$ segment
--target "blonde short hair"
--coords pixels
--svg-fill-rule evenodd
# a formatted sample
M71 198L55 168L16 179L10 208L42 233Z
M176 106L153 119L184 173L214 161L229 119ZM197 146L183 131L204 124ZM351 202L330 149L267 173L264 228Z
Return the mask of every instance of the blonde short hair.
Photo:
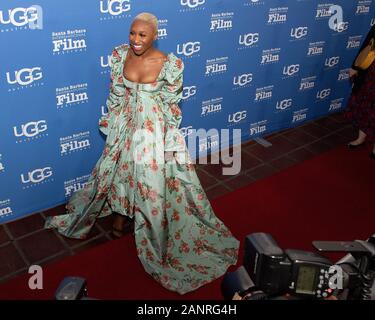
M146 12L142 12L135 17L133 21L139 20L150 24L152 25L156 33L158 30L158 20L156 16L150 13Z

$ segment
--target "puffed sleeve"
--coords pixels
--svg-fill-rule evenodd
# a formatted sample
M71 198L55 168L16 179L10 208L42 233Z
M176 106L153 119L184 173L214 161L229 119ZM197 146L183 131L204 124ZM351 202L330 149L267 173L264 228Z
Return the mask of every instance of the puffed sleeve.
M113 123L115 117L118 115L121 108L121 104L124 100L125 88L123 83L122 72L122 61L121 57L122 51L122 47L120 46L114 49L111 56L110 61L111 70L110 85L109 93L108 97L106 101L106 105L108 110L108 113L100 118L99 123L99 128L101 132L107 135Z
M161 90L162 108L166 124L165 147L165 151L175 151L182 150L184 141L179 129L182 119L182 115L181 110L178 104L182 98L183 84L183 75L184 65L181 59L178 58L172 53L168 55L168 61L166 62L164 79L165 83Z

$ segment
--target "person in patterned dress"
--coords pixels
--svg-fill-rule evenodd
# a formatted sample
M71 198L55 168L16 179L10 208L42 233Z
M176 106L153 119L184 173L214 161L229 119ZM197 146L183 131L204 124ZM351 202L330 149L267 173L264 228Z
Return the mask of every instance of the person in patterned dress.
M366 47L370 45L375 49L375 26L373 26L369 32L358 53L354 61L350 70L350 77L353 82L353 87L351 96L348 102L347 109L345 114L346 118L352 121L353 125L358 131L358 137L347 145L351 149L356 149L361 146L365 146L366 141L373 143L373 148L370 154L371 158L375 159L375 63L372 63L367 69L363 69L356 65L357 59Z
M66 206L68 214L51 217L46 221L46 228L56 228L58 232L67 237L85 239L97 219L117 212L115 224L120 227L126 216L134 219L134 233L138 256L145 270L165 288L183 294L196 289L224 274L229 266L237 263L239 242L230 231L214 213L190 160L185 141L178 129L182 118L178 104L181 99L184 63L172 53L166 55L152 46L157 37L157 18L149 13L142 13L135 18L131 26L128 44L120 45L114 49L111 58L111 80L110 93L107 100L108 114L100 119L99 125L102 132L107 135L103 152L91 174L86 187L73 194Z

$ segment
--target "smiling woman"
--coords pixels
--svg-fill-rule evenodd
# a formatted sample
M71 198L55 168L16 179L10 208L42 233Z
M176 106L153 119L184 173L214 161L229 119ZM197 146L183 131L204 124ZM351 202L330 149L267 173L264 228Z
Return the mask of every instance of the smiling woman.
M137 55L141 55L145 53L148 49L152 48L154 42L157 38L158 23L156 17L150 14L146 13L142 13L136 17L131 27L129 39L132 48Z
M166 59L166 55L152 46L157 37L157 30L158 26L156 17L148 13L142 13L136 17L130 28L129 39L130 46L132 50L128 51L127 56L125 60L124 71L123 73L125 78L133 82L144 83L151 83L156 81L156 79L160 72Z
M182 119L181 111L178 105L182 95L184 63L172 53L166 55L152 46L157 37L157 18L148 13L143 13L135 18L131 26L129 36L129 44L120 45L114 49L111 59L111 83L110 92L107 102L108 114L102 118L99 124L102 132L107 135L104 151L92 172L85 188L74 193L66 207L69 214L49 218L46 223L46 227L55 227L63 235L74 238L85 238L94 224L97 217L103 217L116 212L113 228L114 236L121 237L126 217L134 219L135 226L134 233L138 256L145 270L156 280L166 288L184 294L212 281L224 274L229 266L237 262L239 243L220 219L216 217L198 178L186 147L184 138L178 129Z

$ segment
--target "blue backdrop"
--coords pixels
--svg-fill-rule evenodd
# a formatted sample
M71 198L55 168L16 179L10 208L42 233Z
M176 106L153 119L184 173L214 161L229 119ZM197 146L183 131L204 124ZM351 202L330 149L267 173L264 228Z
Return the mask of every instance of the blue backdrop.
M371 0L336 0L333 7L325 1L307 0L111 0L18 1L3 0L0 5L0 33L2 49L0 53L1 112L0 123L0 224L64 203L77 190L83 187L104 146L104 137L98 131L98 119L107 112L105 106L109 85L109 56L115 46L127 42L130 23L137 14L144 11L151 11L159 18L159 38L157 46L165 52L173 52L185 61L183 101L181 105L183 113L182 132L187 137L192 129L241 129L243 141L298 125L304 122L344 108L350 92L348 69L361 44L374 21L374 5ZM214 151L219 147L213 137L200 143L199 151Z

